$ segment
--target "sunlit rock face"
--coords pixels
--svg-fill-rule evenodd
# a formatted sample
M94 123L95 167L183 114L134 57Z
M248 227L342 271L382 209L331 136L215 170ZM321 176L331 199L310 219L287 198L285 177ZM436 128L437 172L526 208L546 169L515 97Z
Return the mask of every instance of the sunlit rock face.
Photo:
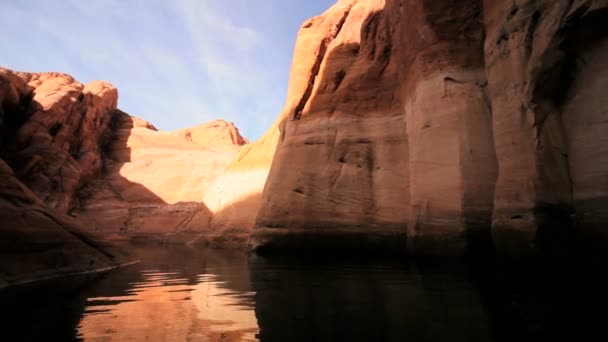
M118 233L128 238L138 234L160 236L167 235L171 239L191 239L197 236L175 237L189 230L197 234L208 233L211 213L202 201L209 185L228 165L247 141L232 123L220 119L194 127L170 132L159 132L152 124L129 115L117 109L118 92L112 85L104 82L93 82L85 86L68 75L57 73L22 73L0 68L2 112L2 157L10 171L39 204L76 217L86 226L86 230L104 237ZM11 196L21 196L25 193L7 179L3 185Z
M286 106L279 118L280 135L253 232L252 245L266 247L306 246L332 237L337 245L348 236L360 236L359 242L406 239L411 250L435 253L458 252L494 243L500 252L517 253L538 249L552 250L578 233L605 236L601 227L606 224L605 197L606 113L605 96L599 95L606 87L606 30L600 25L607 17L607 3L600 1L397 1L340 1L323 14L303 23L296 45Z
M258 216L254 243L264 245L297 240L296 234L325 236L342 235L361 236L365 244L378 238L405 241L407 235L413 247L441 240L459 250L465 243L472 222L488 226L491 212L493 183L496 176L496 162L492 144L491 117L484 90L485 80L483 69L481 5L475 2L465 4L453 2L438 3L386 1L341 1L321 16L303 23L296 47L292 77L307 89L297 94L295 104L287 107L287 115ZM301 69L309 70L300 81Z
M225 169L245 142L232 123L219 120L193 128L170 132L159 132L151 124L120 112L113 123L113 129L107 144L104 174L100 180L89 184L81 190L80 206L76 211L79 218L89 223L97 233L104 235L117 233L128 236L141 235L173 235L188 232L201 234L208 233L211 212L202 201L210 183Z
M407 161L408 147L404 136L405 122L399 102L395 100L398 73L396 61L390 62L394 47L391 35L392 18L382 17L382 2L365 2L341 1L321 16L303 23L296 45L287 102L281 127L281 137L272 166L257 219L256 243L267 244L266 236L281 228L306 234L317 230L342 235L356 235L374 232L391 235L396 239L404 237L409 195L407 179L408 169Z

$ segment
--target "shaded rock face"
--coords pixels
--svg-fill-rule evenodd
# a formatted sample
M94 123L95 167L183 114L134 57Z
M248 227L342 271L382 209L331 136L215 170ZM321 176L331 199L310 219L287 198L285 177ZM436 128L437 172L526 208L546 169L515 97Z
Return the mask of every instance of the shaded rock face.
M39 74L17 73L0 68L0 240L2 244L0 248L0 286L39 279L55 275L103 269L114 264L113 256L89 241L75 221L62 213L74 205L74 198L80 186L99 175L102 167L100 144L116 107L117 95L116 89L106 83L99 82L83 85L67 75L55 73L43 73Z
M117 90L106 82L93 82L85 86L68 75L56 73L15 73L1 68L0 73L6 88L3 92L18 96L4 100L5 115L2 132L2 158L12 166L18 178L47 205L60 211L65 211L72 207L74 195L82 185L92 180L100 174L102 167L100 146L116 108L118 96Z
M322 15L303 23L296 45L286 105L277 122L280 134L255 223L252 244L267 247L301 246L330 238L339 244L351 235L357 245L382 240L400 241L421 252L461 251L494 243L503 252L518 252L538 248L551 249L580 231L607 236L600 230L606 219L605 122L607 118L605 96L600 95L606 85L606 29L600 25L607 18L606 1L453 1L341 0Z
M601 230L606 223L606 144L606 109L608 105L604 97L598 96L606 86L606 29L600 24L608 18L606 1L527 1L515 6L507 1L485 2L486 33L485 56L493 114L493 127L496 151L499 162L499 176L496 184L493 232L497 246L506 252L528 247L533 244L551 248L555 238L570 239L572 226L580 234L594 233L587 241L606 238L606 232Z

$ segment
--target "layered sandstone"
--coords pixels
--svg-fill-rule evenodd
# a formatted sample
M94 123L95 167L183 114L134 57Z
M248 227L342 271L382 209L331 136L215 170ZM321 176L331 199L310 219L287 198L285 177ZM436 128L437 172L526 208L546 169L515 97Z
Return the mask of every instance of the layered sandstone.
M0 239L1 243L0 250L0 286L46 278L55 275L107 269L116 263L112 255L91 242L77 222L62 213L72 205L74 196L80 186L96 177L101 172L100 143L116 105L117 97L116 89L106 83L94 82L85 86L67 75L55 73L30 74L14 72L0 68Z
M507 254L533 249L552 249L581 232L602 236L601 226L606 223L606 126L606 100L601 94L606 87L606 30L600 26L608 14L606 1L453 1L341 0L322 15L303 23L296 45L286 105L278 120L281 133L256 220L252 243L257 246L299 247L330 241L332 249L352 240L358 245L379 241L407 240L411 248L424 252L461 251L494 243Z
M96 81L85 85L68 75L57 73L22 73L0 68L0 233L2 261L0 265L0 286L61 274L106 269L118 263L115 253L93 241L115 237L131 239L142 235L177 242L188 242L209 234L210 212L202 201L209 184L232 160L246 141L232 123L218 120L192 128L170 132L160 132L148 122L131 116L117 109L118 92L111 84Z
M157 131L153 125L121 112L116 117L105 149L104 170L102 177L83 188L80 193L80 206L73 211L78 218L88 223L92 231L101 236L121 236L131 238L135 236L159 236L172 240L188 241L202 234L210 234L209 223L212 213L202 201L209 185L230 163L246 140L242 138L233 124L219 120L193 128L171 132Z
M297 42L292 78L301 78L302 69L311 71L303 76L306 87L299 89L290 83L290 95L295 98L294 106L287 105L287 118L284 122L284 138L279 143L258 216L254 243L271 244L285 238L298 244L298 235L331 237L338 245L345 235L352 235L358 244L390 239L405 244L406 234L413 246L444 239L457 248L465 243L472 223L489 225L492 202L492 191L496 170L491 131L491 118L484 90L485 78L483 71L481 5L474 3L410 3L394 1L341 1L322 15L304 23ZM446 14L452 16L448 21L437 20Z
M381 17L381 3L367 2L341 1L322 16L311 19L302 26L296 46L281 136L257 219L256 243L265 243L265 236L280 232L280 228L304 234L329 234L337 237L336 244L350 235L385 234L399 239L401 224L405 222L409 184L399 181L407 178L407 140L403 138L405 122L395 95L398 78L398 67L391 55L400 49L399 43L394 45L392 28L396 18Z
M268 132L259 141L249 144L232 124L219 120L201 126L170 132L158 132L153 125L117 110L117 89L102 81L84 85L69 76L56 73L28 74L0 69L1 172L7 175L1 185L7 208L39 207L70 214L100 236L132 237L153 235L179 242L202 238L252 235L252 246L291 248L393 245L419 252L448 253L495 246L509 254L532 250L558 251L575 238L603 246L608 236L603 228L608 222L607 107L606 98L608 37L603 22L608 16L608 2L600 0L457 1L453 0L341 0L324 13L303 23L296 44L285 106Z
M501 250L510 251L542 245L550 249L559 240L571 240L573 233L592 234L588 241L606 237L606 199L608 170L606 160L608 127L606 123L608 103L604 94L608 82L606 71L608 35L603 23L608 18L607 1L525 1L515 4L509 1L484 1L484 13L486 25L485 59L493 116L494 141L499 163L499 176L496 184L493 223L494 238Z

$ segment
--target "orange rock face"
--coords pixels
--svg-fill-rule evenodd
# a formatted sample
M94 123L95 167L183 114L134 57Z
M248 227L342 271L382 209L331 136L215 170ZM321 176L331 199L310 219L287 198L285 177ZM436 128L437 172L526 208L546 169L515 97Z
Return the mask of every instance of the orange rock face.
M175 242L188 242L209 234L210 210L201 202L209 184L230 162L246 142L233 124L220 120L189 129L172 132L159 132L148 122L128 115L117 109L118 91L109 83L97 82L83 85L68 75L57 73L23 73L0 69L0 229L0 255L0 286L57 275L108 268L117 262L111 253L90 241L94 238L152 236Z
M100 146L116 108L118 96L117 90L106 82L93 82L85 86L68 75L56 73L14 73L2 68L0 76L6 80L12 80L12 86L19 94L21 108L16 108L18 112L5 117L3 137L3 159L12 165L18 178L51 208L66 211L73 205L72 201L75 194L81 186L99 176L102 166Z
M195 234L184 238L189 239L208 232L211 213L202 201L209 185L228 165L245 142L234 125L223 121L217 121L191 129L169 132L160 132L147 122L120 112L115 119L112 132L105 147L106 153L103 176L98 181L91 183L81 191L80 207L76 209L79 219L86 221L100 235L116 234L130 236L142 236L159 235L172 239L187 232Z
M83 184L91 181L100 174L102 167L100 146L109 123L116 107L117 95L116 89L107 83L95 82L85 86L67 75L55 73L43 73L39 74L17 73L0 68L0 176L0 239L3 243L0 247L0 286L45 278L53 275L104 269L114 264L110 254L88 241L78 224L62 213L73 205L75 195Z
M42 207L70 213L97 234L127 237L154 235L176 241L251 235L252 246L287 248L309 247L321 243L328 247L392 245L425 253L448 253L493 246L509 254L537 249L557 250L579 236L604 247L608 236L604 228L608 222L608 132L606 108L608 34L602 23L608 18L608 4L602 0L570 1L528 0L521 1L391 0L341 0L320 16L305 21L298 34L285 107L267 133L260 140L249 144L231 123L219 120L193 128L160 133L151 124L116 110L117 92L109 83L97 82L84 86L67 75L55 73L29 74L0 69L1 188L6 208Z
M601 95L608 85L608 36L604 23L607 17L607 1L526 1L516 6L507 1L484 1L484 13L486 24L485 60L493 117L494 142L499 163L498 179L496 183L493 222L493 235L499 249L509 253L533 245L552 249L571 242L573 234L581 234L588 245L593 240L603 247L608 239L605 228L608 221L607 181L608 167L606 156L608 151L607 97Z
M494 243L508 253L550 246L562 238L573 239L567 228L574 216L580 230L606 237L599 227L606 224L605 176L605 125L607 103L598 93L605 89L606 31L598 26L607 16L605 1L525 1L515 4L511 1L340 1L322 15L303 23L296 46L286 107L279 118L280 136L255 223L252 244L267 247L298 247L325 240L334 248L352 240L357 246L383 240L405 244L424 253L460 251Z

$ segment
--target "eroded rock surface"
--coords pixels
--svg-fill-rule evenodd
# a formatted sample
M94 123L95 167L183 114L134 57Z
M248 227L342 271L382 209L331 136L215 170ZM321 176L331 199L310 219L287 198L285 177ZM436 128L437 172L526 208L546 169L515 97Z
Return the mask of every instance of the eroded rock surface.
M484 1L484 12L486 27L485 58L493 116L494 141L499 163L499 176L496 184L493 223L494 239L500 249L509 252L545 244L548 249L558 240L572 240L572 234L595 231L587 242L600 238L606 239L606 230L600 227L606 225L606 135L607 101L600 93L605 93L607 77L605 68L607 31L602 23L608 18L607 1L523 1L515 3L508 1Z
M105 82L94 82L85 86L65 74L51 73L32 74L15 72L0 68L0 242L0 286L46 278L54 275L106 269L116 263L113 255L92 243L77 222L63 214L73 203L74 196L80 187L98 176L102 168L100 145L108 124L116 106L117 90Z
M341 0L324 13L303 23L298 35L285 106L268 132L260 140L249 144L232 124L220 120L175 132L159 132L151 124L116 110L117 91L103 81L84 85L61 73L26 74L0 69L1 173L8 175L1 186L8 207L36 206L71 214L101 236L161 235L179 242L200 238L252 235L252 246L290 248L394 245L423 253L456 253L482 247L513 254L535 250L560 251L574 240L603 247L608 239L608 178L608 117L606 100L608 35L603 23L608 17L607 0L478 0L465 2L453 0Z
M112 85L104 82L94 82L84 85L63 73L23 73L0 68L0 233L2 261L0 265L0 286L57 275L110 268L123 260L122 254L93 240L126 239L143 236L175 242L191 242L209 234L210 212L202 201L209 184L232 160L246 141L232 123L218 120L192 128L170 132L158 132L152 124L129 115L117 109L118 92Z
M331 239L330 246L337 247L350 236L358 236L356 244L407 238L410 248L421 252L442 253L495 245L506 253L558 248L581 233L605 237L606 211L606 122L608 105L601 94L606 88L606 30L601 24L607 17L607 1L454 1L342 0L320 16L304 22L297 39L286 108L279 117L281 134L256 220L252 243L261 246L297 247Z
M160 132L147 122L120 112L115 118L110 136L105 147L104 172L100 179L87 185L80 192L80 207L74 210L79 219L89 223L93 231L102 236L128 237L139 236L162 236L166 239L184 241L191 240L204 233L210 233L209 224L212 213L202 201L209 185L219 174L223 172L245 142L233 124L220 120L193 128L171 132Z

